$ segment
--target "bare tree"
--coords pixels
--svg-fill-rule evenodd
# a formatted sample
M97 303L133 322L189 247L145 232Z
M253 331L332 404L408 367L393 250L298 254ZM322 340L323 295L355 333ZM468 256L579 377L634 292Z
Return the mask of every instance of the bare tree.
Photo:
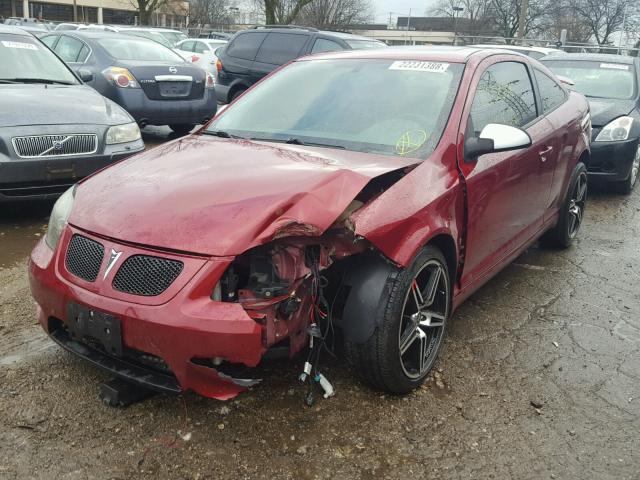
M453 18L455 12L454 8L464 8L459 14L459 18L466 18L474 21L486 18L488 9L488 8L492 0L441 0L428 12L434 15Z
M313 0L311 3L302 8L298 16L295 20L298 23L322 28L350 26L355 24L364 23L371 21L374 15L370 0Z
M166 4L168 0L130 0L132 5L138 9L139 15L139 23L142 25L147 25L151 24L152 18L152 14L162 7Z
M522 4L522 0L491 0L487 10L487 17L494 25L496 31L506 38L511 38L515 37L518 31ZM528 6L527 15L524 21L524 36L541 31L542 21L549 11L552 0L530 0Z
M284 24L282 25L291 24L298 16L302 9L316 0L256 0L264 10L266 23L271 25Z
M232 23L229 7L233 6L231 0L192 0L190 3L189 15L190 25L201 27L207 25L219 25Z
M598 45L606 45L611 43L611 37L615 32L619 32L623 26L623 22L628 22L626 26L631 26L634 21L635 16L640 12L640 7L637 0L571 0L570 6L582 23L588 27Z

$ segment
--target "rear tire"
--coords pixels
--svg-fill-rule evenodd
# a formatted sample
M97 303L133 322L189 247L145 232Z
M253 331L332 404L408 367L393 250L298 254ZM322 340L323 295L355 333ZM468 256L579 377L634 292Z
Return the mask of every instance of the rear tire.
M375 318L381 318L381 323L365 343L346 343L346 354L356 370L366 383L375 388L395 394L406 394L419 387L424 381L436 360L440 349L450 311L450 279L446 260L441 251L432 246L427 246L417 256L410 266L399 273L387 287L388 296L385 302L381 302Z
M241 88L236 90L232 93L229 104L230 103L234 102L237 98L243 94L246 90L245 88Z
M184 135L189 133L195 126L195 124L173 124L168 127L173 131L178 134Z
M574 170L570 180L563 204L560 211L560 216L557 225L552 229L545 233L541 240L544 245L551 247L563 249L567 248L571 246L579 231L582 221L586 204L588 183L586 167L583 163L579 163Z

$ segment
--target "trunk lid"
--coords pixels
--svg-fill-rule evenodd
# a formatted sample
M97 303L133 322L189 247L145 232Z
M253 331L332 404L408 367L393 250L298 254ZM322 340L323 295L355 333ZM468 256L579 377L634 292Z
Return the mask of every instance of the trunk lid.
M189 63L148 61L120 61L117 65L128 69L135 77L147 97L153 100L193 100L203 98L206 84L206 73L200 68Z

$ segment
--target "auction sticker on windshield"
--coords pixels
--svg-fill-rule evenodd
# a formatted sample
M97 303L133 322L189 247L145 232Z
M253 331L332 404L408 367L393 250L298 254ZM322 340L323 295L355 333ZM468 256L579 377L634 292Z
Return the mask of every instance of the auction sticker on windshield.
M419 61L414 61L407 60L403 61L394 61L388 70L414 71L418 71L436 73L442 73L446 72L449 65L448 63L433 62Z
M628 65L618 64L605 63L601 63L599 68L608 69L625 70L629 70L629 66Z
M32 50L38 50L38 48L35 44L19 42L9 41L1 41L2 45L7 48L25 49Z

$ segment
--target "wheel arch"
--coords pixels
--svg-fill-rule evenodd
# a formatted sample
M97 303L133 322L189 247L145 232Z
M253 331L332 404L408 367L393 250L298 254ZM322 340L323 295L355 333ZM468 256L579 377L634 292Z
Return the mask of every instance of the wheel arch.
M349 290L342 313L341 327L346 341L354 343L364 343L369 339L382 320L379 314L383 309L379 308L389 295L394 282L404 267L391 261L379 251L375 250L350 258L352 263L346 272L343 282ZM449 272L450 292L452 292L458 268L458 253L453 235L449 232L438 232L427 239L415 252L407 266L411 265L413 261L426 246L433 246L443 253Z

